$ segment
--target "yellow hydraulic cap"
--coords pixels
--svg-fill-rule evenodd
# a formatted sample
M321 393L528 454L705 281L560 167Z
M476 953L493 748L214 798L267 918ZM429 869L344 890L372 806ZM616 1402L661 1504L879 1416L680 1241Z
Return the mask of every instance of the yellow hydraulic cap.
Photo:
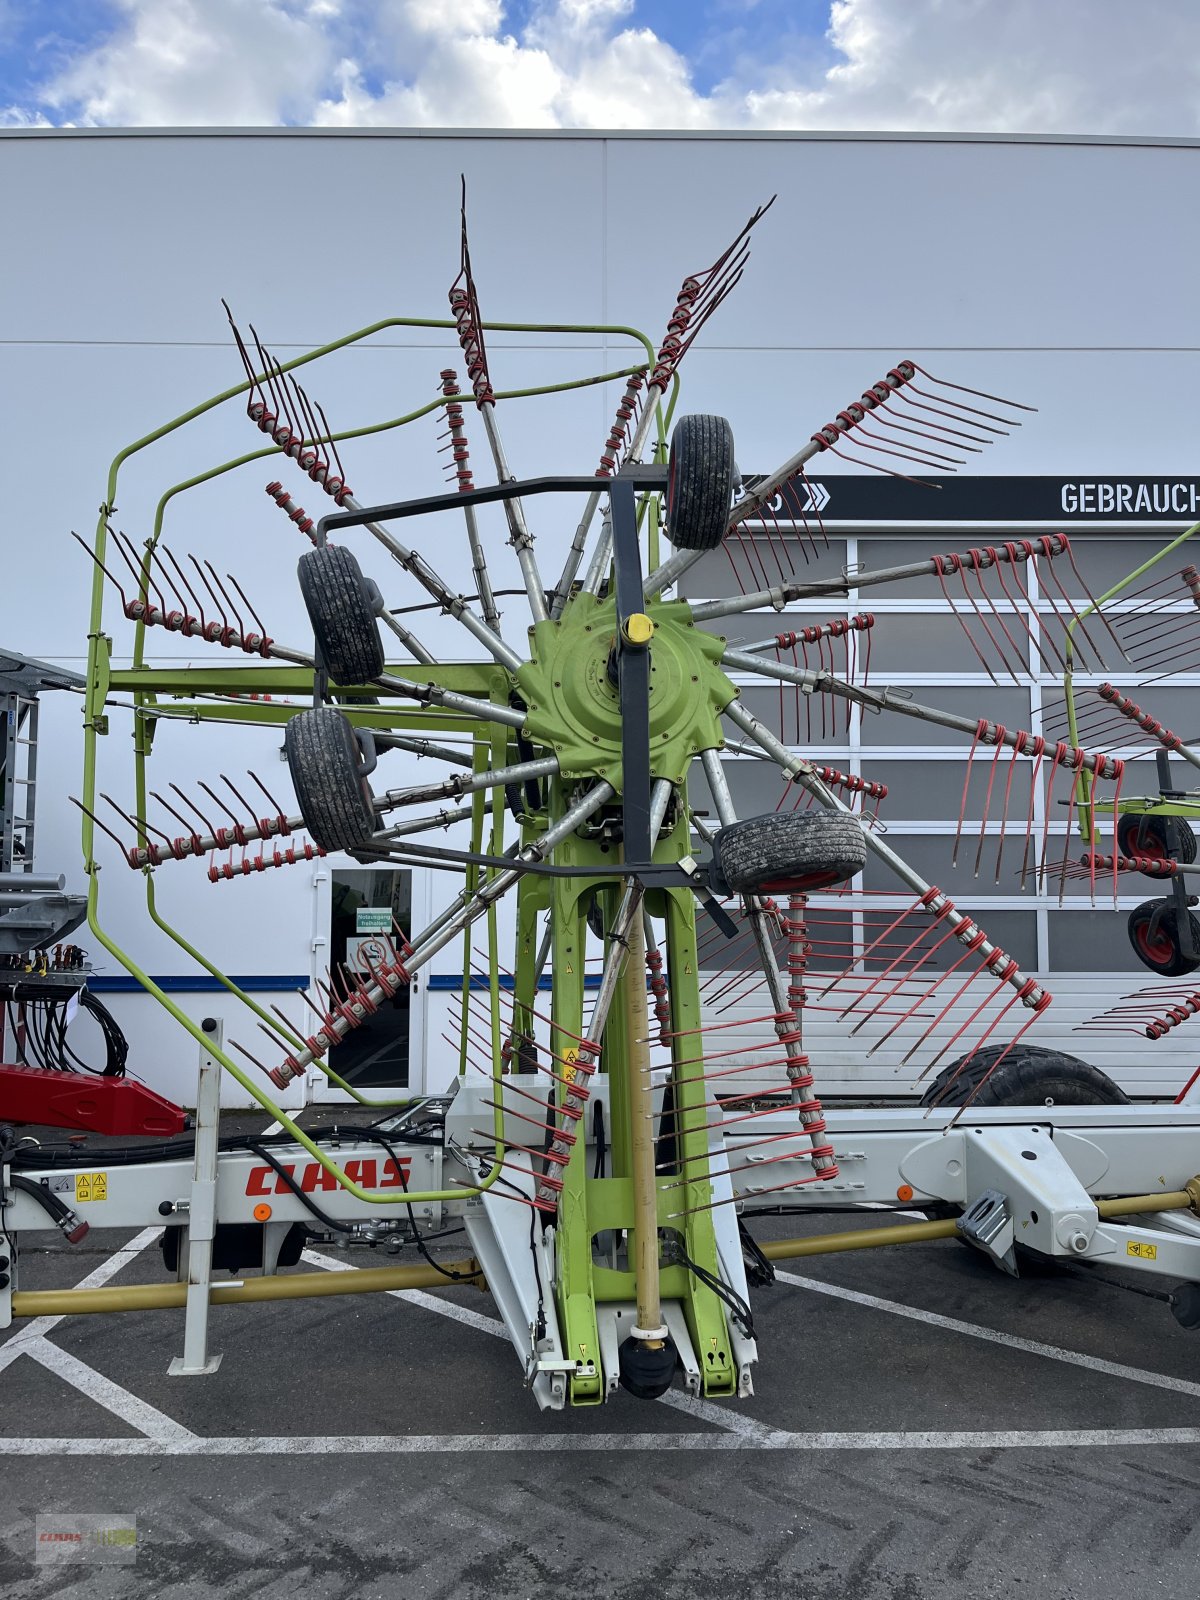
M647 646L655 630L655 623L645 613L632 613L624 622L622 632L624 641L631 646Z

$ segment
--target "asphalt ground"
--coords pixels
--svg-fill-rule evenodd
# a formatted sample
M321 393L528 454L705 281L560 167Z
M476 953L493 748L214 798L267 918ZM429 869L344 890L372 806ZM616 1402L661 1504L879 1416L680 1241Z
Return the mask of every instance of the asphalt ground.
M15 1600L212 1596L357 1600L651 1600L707 1594L759 1600L1104 1599L1194 1593L1200 1544L1200 1340L1178 1327L1163 1304L1102 1280L1043 1270L1008 1279L954 1240L798 1261L753 1295L760 1355L751 1402L636 1401L623 1392L603 1408L539 1414L488 1297L475 1289L212 1308L210 1347L224 1356L215 1375L173 1379L166 1366L183 1349L181 1311L17 1324L0 1342L0 1593ZM136 1561L127 1565L36 1560L36 1519L83 1513L137 1518ZM130 1236L92 1234L83 1246L29 1250L22 1256L22 1288L72 1285L105 1264ZM115 1262L114 1284L163 1279L158 1247L146 1244ZM845 1228L847 1217L759 1222L759 1236ZM298 1271L392 1259L322 1247Z

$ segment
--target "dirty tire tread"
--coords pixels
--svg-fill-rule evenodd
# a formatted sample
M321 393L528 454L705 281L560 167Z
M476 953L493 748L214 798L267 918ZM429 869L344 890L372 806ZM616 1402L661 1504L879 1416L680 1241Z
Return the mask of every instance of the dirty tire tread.
M1015 1045L981 1089L982 1080L1004 1053L1006 1045L981 1047L959 1073L965 1057L961 1057L942 1070L924 1093L920 1105L948 1108L964 1105L969 1098L973 1106L1044 1106L1048 1098L1061 1105L1129 1104L1129 1097L1103 1072L1078 1058L1042 1046ZM955 1079L944 1100L938 1096Z
M316 639L332 680L339 685L362 684L377 678L384 671L385 659L370 589L354 554L341 545L314 548L300 557L297 570L301 593Z
M1135 956L1149 970L1160 976L1175 977L1189 974L1200 968L1200 962L1183 955L1177 934L1176 911L1172 907L1161 920L1158 931L1167 933L1173 952L1169 959L1151 961L1140 946L1135 932L1139 926L1147 927L1156 909L1163 904L1163 896L1142 903L1128 914L1127 931ZM1195 915L1189 912L1194 942L1200 949L1200 924Z
M727 530L736 474L733 432L725 417L704 413L683 415L674 428L671 440L667 505L667 533L676 550L707 551L718 548Z
M369 839L377 827L376 815L360 770L360 751L351 724L337 708L324 706L307 709L288 721L285 731L285 753L300 812L315 843L328 851L351 849Z
M841 813L820 812L804 813L781 812L745 819L721 829L714 843L714 853L721 876L733 892L753 892L766 886L828 874L825 882L832 884L852 877L862 869L866 858L866 845L862 828L854 817Z

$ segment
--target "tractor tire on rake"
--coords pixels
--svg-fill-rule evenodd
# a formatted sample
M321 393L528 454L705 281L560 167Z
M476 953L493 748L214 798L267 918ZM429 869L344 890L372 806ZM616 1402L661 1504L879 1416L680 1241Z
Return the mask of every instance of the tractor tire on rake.
M1197 855L1197 840L1194 831L1185 820L1174 818L1177 853L1173 856L1168 837L1168 819L1151 815L1126 813L1117 820L1117 839L1119 854L1128 857L1150 857L1157 861L1166 861L1173 858L1186 865L1195 862Z
M285 731L285 755L302 817L315 842L327 851L347 850L362 844L373 835L378 821L363 770L360 746L350 721L334 707L322 706L304 710L288 722Z
M710 414L689 414L681 417L672 432L666 505L667 536L678 550L709 551L719 547L727 529L736 476L733 432L726 418Z
M343 546L322 546L306 552L297 563L299 585L321 655L332 680L339 685L363 684L375 679L384 671L385 659L377 625L378 591L364 576L355 555Z
M1189 974L1200 968L1200 957L1184 954L1176 907L1166 899L1153 899L1142 903L1129 914L1127 925L1129 939L1136 956L1148 969L1161 976L1174 977ZM1200 951L1200 922L1193 913L1187 912L1193 948Z
M814 892L854 877L866 863L866 844L860 824L849 814L829 812L799 813L785 812L753 817L725 826L716 836L713 849L714 887L722 892L749 893L768 891L791 893Z
M1017 1045L1005 1055L1005 1045L983 1046L970 1057L962 1057L944 1068L929 1085L920 1103L925 1107L950 1108L969 1103L980 1106L1023 1106L1129 1104L1129 1098L1106 1074L1080 1059L1055 1050L1033 1045Z

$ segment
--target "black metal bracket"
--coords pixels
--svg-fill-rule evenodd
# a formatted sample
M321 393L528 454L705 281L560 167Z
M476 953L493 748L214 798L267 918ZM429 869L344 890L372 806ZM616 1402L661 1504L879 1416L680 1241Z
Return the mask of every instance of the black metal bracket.
M465 492L455 492L405 501L331 512L317 521L314 542L324 546L328 531L362 526L367 523L399 520L453 509L551 493L590 493L623 483L638 491L665 489L668 475L667 465L633 465L623 467L615 477L560 475L519 480L515 479Z

